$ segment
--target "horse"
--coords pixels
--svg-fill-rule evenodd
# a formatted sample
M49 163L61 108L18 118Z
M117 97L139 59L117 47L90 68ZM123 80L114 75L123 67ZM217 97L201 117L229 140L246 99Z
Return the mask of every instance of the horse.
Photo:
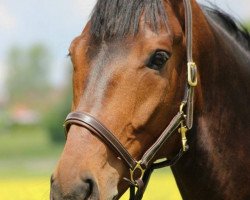
M192 0L98 0L89 20L80 36L76 37L70 45L69 52L73 65L73 95L72 110L65 122L67 138L63 152L51 179L51 200L65 199L78 200L106 200L119 199L126 190L131 187L131 199L141 199L151 174L154 168L170 165L183 200L245 200L250 199L250 117L249 112L250 92L250 34L228 14L217 8L205 7Z

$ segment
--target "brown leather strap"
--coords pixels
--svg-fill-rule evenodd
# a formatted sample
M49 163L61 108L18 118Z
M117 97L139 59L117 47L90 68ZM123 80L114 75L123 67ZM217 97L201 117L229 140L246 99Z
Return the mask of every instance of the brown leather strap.
M186 125L189 131L192 128L193 124L193 108L194 102L193 104L194 98L194 87L189 86L188 91L188 98L186 108Z
M192 30L192 7L190 1L191 0L183 0L184 4L185 14L185 30L186 40L187 56L187 61L189 62L193 62L192 44L193 31Z
M193 59L192 44L193 37L192 14L192 8L190 0L183 0L185 12L185 32L186 38L187 58L187 63L193 63ZM194 87L188 84L186 89L187 97L186 116L187 114L186 121L186 125L189 130L192 128L193 124L193 109L194 91ZM196 78L197 74L196 68L192 70L192 79L194 80Z
M170 123L157 140L150 148L146 151L141 160L141 164L147 168L150 163L154 159L155 155L166 142L171 136L174 131L177 130L180 125L180 123L184 120L184 116L183 112L178 112L176 116L174 117Z
M127 164L129 168L133 170L138 162L129 153L113 134L100 122L95 118L88 113L80 112L71 112L67 117L64 124L66 129L66 133L68 132L71 125L73 124L82 126L86 128L93 133L98 137L110 147L115 150L117 155ZM149 164L153 159L155 155L171 136L174 131L179 127L180 123L184 120L184 116L183 112L179 112L173 119L157 140L146 152L143 156L140 162L141 166L145 169L147 168Z

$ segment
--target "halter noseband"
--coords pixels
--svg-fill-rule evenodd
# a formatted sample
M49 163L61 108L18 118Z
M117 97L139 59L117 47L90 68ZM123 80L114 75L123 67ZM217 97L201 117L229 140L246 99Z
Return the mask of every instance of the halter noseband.
M174 165L188 149L186 136L186 132L192 128L193 122L193 108L194 88L197 84L197 69L196 65L193 61L192 54L192 9L190 0L184 0L185 16L185 26L187 49L187 85L185 90L185 94L178 113L175 116L153 145L145 152L140 161L135 160L114 135L99 121L94 117L87 113L83 112L71 112L67 117L64 124L66 130L66 134L68 133L69 129L72 124L84 127L97 137L109 147L114 150L118 157L118 158L122 159L129 169L130 173L130 179L123 178L130 183L130 200L140 200L143 196L151 175L154 170L160 168ZM160 162L155 162L155 156L177 128L182 138L182 148L179 152L173 159ZM186 109L184 113L184 108ZM134 189L137 188L137 191Z

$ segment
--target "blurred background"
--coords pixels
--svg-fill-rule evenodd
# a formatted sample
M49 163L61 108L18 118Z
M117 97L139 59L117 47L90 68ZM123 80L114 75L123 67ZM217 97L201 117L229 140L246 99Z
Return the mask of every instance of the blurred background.
M54 168L61 152L65 141L62 124L66 115L70 110L71 100L71 64L67 56L70 43L74 37L80 34L87 21L96 0L45 0L41 1L37 0L0 0L0 199L11 200L40 200L49 198L49 183L50 175ZM157 199L157 195L166 196L170 200L177 200L181 199L170 171L164 170L155 174L144 199ZM249 28L250 21L250 0L210 0L217 5L238 19ZM164 189L159 192L159 188L155 188L156 182L160 182Z

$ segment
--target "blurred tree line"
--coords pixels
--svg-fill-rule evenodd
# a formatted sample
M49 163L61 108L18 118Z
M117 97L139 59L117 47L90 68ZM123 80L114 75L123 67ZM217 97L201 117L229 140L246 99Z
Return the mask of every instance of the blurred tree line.
M50 89L49 80L49 75L50 71L48 70L51 63L51 56L48 50L42 44L38 44L30 47L26 50L22 49L18 46L11 48L7 58L8 66L7 88L10 99L10 103L14 104L23 102L28 103L33 103L29 101L36 101L36 99L41 97L46 91Z
M6 86L9 98L7 106L10 110L17 105L23 105L39 113L41 116L37 126L41 126L46 129L49 134L50 139L55 143L59 143L65 141L64 130L62 126L64 120L66 116L70 111L71 103L71 88L70 84L65 84L63 88L55 88L51 83L51 78L52 61L53 61L51 53L45 45L41 44L36 44L24 49L17 46L11 48L7 56L7 62L8 70L7 68ZM66 81L70 83L70 77L68 77Z
M71 95L71 89L69 86L65 91L63 98L59 99L57 103L54 103L53 107L46 112L43 122L43 126L47 128L51 141L57 143L61 143L65 141L65 134L63 124L67 114L70 112L72 98Z

